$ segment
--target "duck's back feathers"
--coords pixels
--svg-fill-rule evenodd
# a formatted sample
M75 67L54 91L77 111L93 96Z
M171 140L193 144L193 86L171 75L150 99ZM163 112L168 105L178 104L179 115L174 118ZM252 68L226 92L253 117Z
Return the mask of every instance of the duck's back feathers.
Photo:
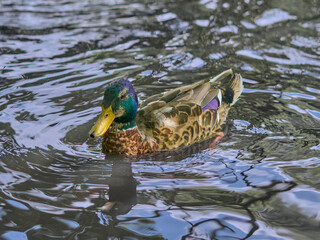
M232 70L230 69L207 81L203 80L190 85L174 89L165 93L151 97L142 102L138 111L136 119L138 128L141 134L151 141L156 142L160 150L167 150L187 145L204 140L212 136L225 119L230 107L238 98L242 91L242 77L238 74L233 74Z

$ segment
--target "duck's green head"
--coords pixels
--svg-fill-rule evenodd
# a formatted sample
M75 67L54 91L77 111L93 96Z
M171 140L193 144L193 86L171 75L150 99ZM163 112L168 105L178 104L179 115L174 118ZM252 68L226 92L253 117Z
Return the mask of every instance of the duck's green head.
M138 105L138 100L136 94L132 85L128 80L124 79L120 79L112 83L107 86L105 91L104 96L102 103L102 112L94 126L91 129L89 133L90 137L94 138L102 136L106 133L112 123L116 122L121 129L126 129L132 127L136 125L136 116Z

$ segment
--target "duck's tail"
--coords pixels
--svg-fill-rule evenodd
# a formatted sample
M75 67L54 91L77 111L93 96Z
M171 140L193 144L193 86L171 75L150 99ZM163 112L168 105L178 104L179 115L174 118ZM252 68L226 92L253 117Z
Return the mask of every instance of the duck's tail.
M243 85L242 78L240 74L234 73L232 69L228 69L208 81L211 81L209 82L216 85L216 84L223 90L222 92L223 98L222 96L223 101L232 105L237 101L243 90Z

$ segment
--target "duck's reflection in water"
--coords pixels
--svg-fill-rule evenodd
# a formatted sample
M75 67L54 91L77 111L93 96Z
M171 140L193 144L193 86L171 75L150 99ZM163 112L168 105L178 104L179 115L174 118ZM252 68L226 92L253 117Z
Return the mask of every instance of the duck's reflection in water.
M112 169L111 176L106 179L109 185L108 200L107 202L101 203L102 199L96 202L96 209L100 212L108 214L113 216L120 215L128 213L131 209L137 202L137 193L136 188L138 184L137 183L133 176L132 169L132 159L139 160L134 158L128 159L114 156L110 155L106 155L106 161L112 165ZM206 148L211 147L213 148L217 142L224 136L224 132L219 132L215 138L206 141L200 144L195 144L187 148L179 150L176 154L172 155L173 157L169 159L169 161L178 161L187 157ZM146 156L146 159L155 161L160 160L168 160L168 159L167 156L171 154L167 152L162 152Z
M108 178L109 188L109 197L108 201L101 206L97 207L99 211L113 215L119 215L128 213L131 209L137 202L137 194L136 189L137 183L133 176L131 163L127 160L114 159L112 162L112 172L111 177Z

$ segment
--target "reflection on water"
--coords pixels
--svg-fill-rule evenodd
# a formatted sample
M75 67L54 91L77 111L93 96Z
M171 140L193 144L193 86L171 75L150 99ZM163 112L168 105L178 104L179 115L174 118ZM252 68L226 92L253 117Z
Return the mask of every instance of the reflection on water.
M249 1L210 1L206 0L180 1L73 1L21 1L3 0L0 4L0 234L3 239L229 239L317 239L320 232L320 157L320 126L319 81L320 77L319 4L317 0ZM222 130L224 137L219 140L168 153L131 159L113 155L104 156L100 150L101 140L89 140L87 134L97 115L104 86L113 80L126 75L132 82L141 100L154 94L209 77L231 67L244 77L245 88L241 98L231 110Z
M131 209L137 202L137 198L136 187L137 184L133 176L131 162L120 159L113 161L112 168L112 173L109 179L109 184L108 201L98 208L102 212L120 215L128 213Z

